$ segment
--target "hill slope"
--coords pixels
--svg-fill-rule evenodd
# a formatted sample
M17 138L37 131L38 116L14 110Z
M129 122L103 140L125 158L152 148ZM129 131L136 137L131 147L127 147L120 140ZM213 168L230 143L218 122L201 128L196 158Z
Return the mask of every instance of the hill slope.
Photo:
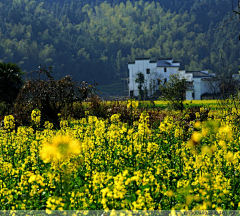
M106 85L117 82L126 77L127 71L127 62L137 57L149 57L153 59L171 57L180 61L183 69L192 70L201 69L210 70L216 73L222 72L226 73L238 71L239 53L238 31L239 32L238 18L234 18L223 28L216 30L233 14L228 12L232 10L232 0L211 0L205 1L177 0L140 1L130 0L93 1L81 0L50 0L46 1L38 0L22 0L16 1L2 0L0 4L0 61L19 63L22 69L28 71L35 70L41 64L52 66L56 77L61 77L69 73L79 80L86 80L93 83L94 80L100 84Z

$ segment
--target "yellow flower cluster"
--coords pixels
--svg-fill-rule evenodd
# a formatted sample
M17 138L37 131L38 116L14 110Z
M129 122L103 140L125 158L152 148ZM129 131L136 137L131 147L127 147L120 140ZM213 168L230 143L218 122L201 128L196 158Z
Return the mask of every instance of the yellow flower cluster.
M41 119L41 111L37 109L34 109L31 114L31 120L38 126L39 126Z
M75 140L73 140L68 136L63 136L59 135L59 136L54 137L52 143L44 142L41 150L40 153L41 158L46 162L57 160L62 160L66 159L70 156L74 154L80 154L80 145L79 141Z
M75 210L95 210L99 209L110 210L189 210L202 210L206 209L225 210L240 210L240 143L239 124L236 111L230 111L211 110L203 123L198 119L193 121L187 120L179 120L179 112L171 112L159 123L158 127L154 129L150 127L148 111L142 112L140 117L132 126L120 121L120 115L116 114L105 120L89 115L81 119L70 119L61 121L59 130L53 129L53 124L45 121L44 128L20 127L16 131L12 130L14 125L14 117L6 117L6 130L0 130L0 209L5 210L29 210L33 209L58 210L68 209ZM200 114L206 111L200 109Z
M14 129L15 125L14 121L14 117L11 115L7 115L9 116L5 116L4 119L4 129L9 130L10 130Z
M120 119L120 114L115 114L110 117L112 118L110 118L112 123L118 123Z
M47 206L47 210L64 210L63 208L64 206L64 202L62 198L60 197L52 196L54 197L49 197L46 203L47 204L46 208ZM48 212L50 213L52 211Z
M130 108L135 109L138 107L139 103L138 101L132 100L128 100L127 104L127 108L130 109Z

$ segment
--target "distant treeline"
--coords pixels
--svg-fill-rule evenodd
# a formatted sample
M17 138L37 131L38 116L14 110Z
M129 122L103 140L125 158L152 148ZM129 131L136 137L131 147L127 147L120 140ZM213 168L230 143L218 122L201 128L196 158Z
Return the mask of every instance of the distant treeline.
M85 80L93 83L95 79L99 84L106 84L116 82L127 76L127 62L137 57L149 57L153 59L172 57L176 60L180 60L182 69L191 70L210 70L216 73L225 72L223 73L237 72L239 61L239 47L238 36L240 27L237 23L238 17L234 18L223 27L225 21L234 13L227 13L232 10L232 0L210 0L206 1L198 0L160 0L156 1L114 0L44 0L1 0L0 5L0 61L17 63L25 71L37 70L39 64L53 67L56 78L69 74L79 80ZM234 0L234 6L237 6L236 0Z

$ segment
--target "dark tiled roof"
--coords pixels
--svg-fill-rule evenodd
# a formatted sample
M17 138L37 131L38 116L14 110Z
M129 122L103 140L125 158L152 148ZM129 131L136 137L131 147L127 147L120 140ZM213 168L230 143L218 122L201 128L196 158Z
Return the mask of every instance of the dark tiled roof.
M201 78L202 77L214 77L212 75L205 73L201 71L186 71L186 73L190 73L194 75L192 76L196 78L197 77Z
M157 63L157 61L150 60L149 58L136 58L135 60L135 61L134 61L129 61L128 64L135 64L135 62L136 61L139 60L149 60L149 63Z
M165 60L158 60L157 63L157 67L177 67L179 66L175 66ZM168 59L171 60L173 59Z
M157 63L157 67L168 67L172 65L168 62L162 60L158 60Z
M171 58L167 58L163 59L157 59L160 61L165 61L174 60Z
M149 63L157 63L157 67L175 67L177 66L173 66L170 62L167 61L172 61L172 63L181 63L178 61L173 61L173 59L172 58L162 59L158 59L157 61L151 60L149 59L151 58L136 58L135 57L135 61L130 61L130 62L127 63L130 64L135 64L135 62L136 61L139 60L149 60Z
M210 77L212 78L203 78L200 80L207 81L219 81L221 80L215 77Z
M135 60L150 60L150 58L135 58Z

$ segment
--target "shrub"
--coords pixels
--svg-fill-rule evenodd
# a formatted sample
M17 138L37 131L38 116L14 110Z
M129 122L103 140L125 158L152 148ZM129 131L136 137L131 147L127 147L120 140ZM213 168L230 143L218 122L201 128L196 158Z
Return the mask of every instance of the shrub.
M74 82L71 76L66 76L59 80L55 80L51 74L52 72L50 66L48 69L44 66L41 66L39 71L37 71L38 75L39 75L37 79L33 79L26 81L26 82L21 89L16 101L13 111L20 125L25 124L29 124L30 120L29 116L32 110L37 108L42 112L42 121L51 121L58 129L59 125L59 119L58 114L62 114L62 118L73 117L80 117L78 113L77 116L74 111L83 111L81 103L87 98L90 93L93 94L96 88L86 82ZM47 76L47 80L40 80L41 73L42 74ZM77 102L81 105L77 106L73 104Z
M25 74L22 72L20 68L17 64L13 63L8 63L0 62L0 93L1 97L0 98L0 102L5 102L6 104L11 106L12 104L16 98L21 87L23 83L21 75Z

